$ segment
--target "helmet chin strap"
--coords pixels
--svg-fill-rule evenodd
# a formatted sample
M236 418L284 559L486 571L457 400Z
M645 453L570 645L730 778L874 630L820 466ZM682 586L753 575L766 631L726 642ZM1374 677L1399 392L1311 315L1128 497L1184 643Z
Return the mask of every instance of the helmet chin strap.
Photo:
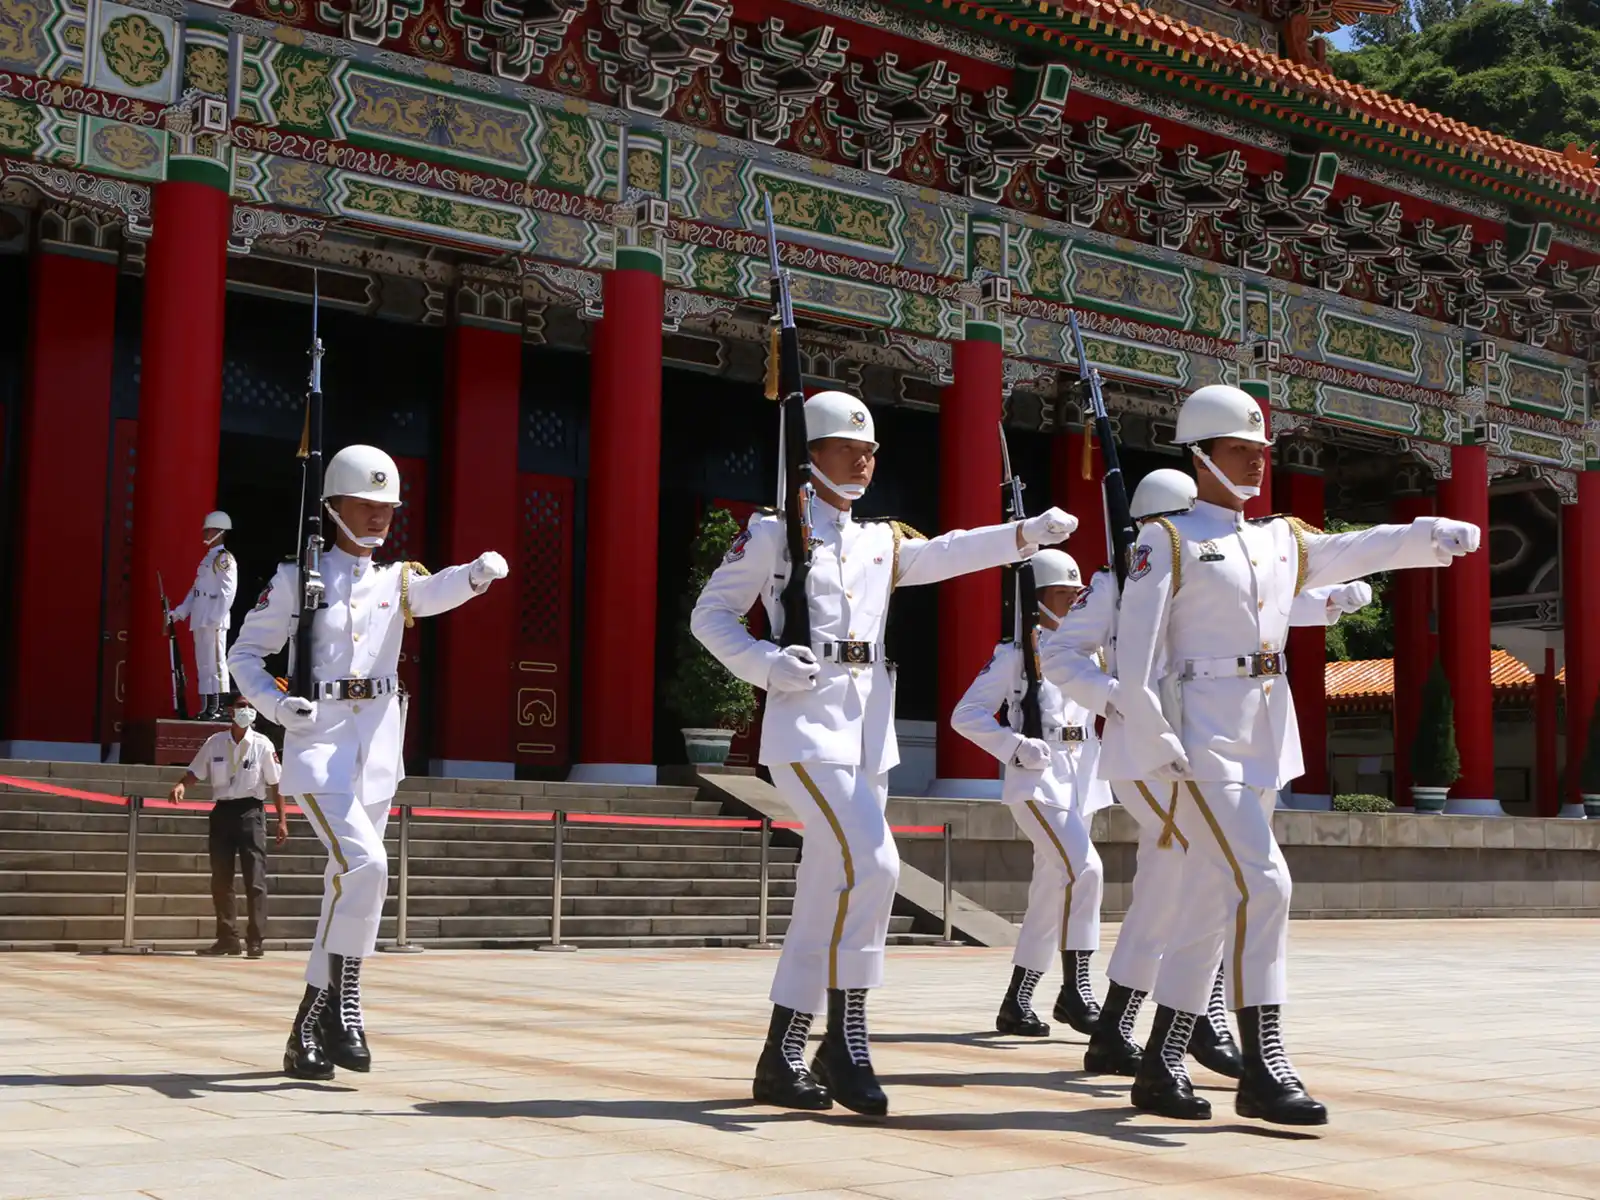
M340 531L353 543L365 549L375 549L384 545L385 537L381 535L362 537L357 536L340 517L331 504L325 502L324 506L327 512Z
M1236 485L1218 468L1205 452L1197 446L1191 446L1190 450L1233 497L1238 500L1245 501L1259 497L1261 491L1260 487Z
M853 502L860 499L867 489L867 485L861 484L836 484L830 479L813 463L811 469L812 476L824 486L834 493Z
M205 544L209 547L214 546L223 538L225 531L218 530L213 536L205 539Z

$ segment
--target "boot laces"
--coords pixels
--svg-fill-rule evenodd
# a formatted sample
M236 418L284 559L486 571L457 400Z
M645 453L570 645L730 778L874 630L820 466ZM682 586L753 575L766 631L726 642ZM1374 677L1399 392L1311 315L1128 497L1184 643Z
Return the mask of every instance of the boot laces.
M339 1008L340 1024L353 1031L359 1032L364 1030L361 1008L360 985L361 958L349 956L343 958L339 988Z
M1090 956L1088 952L1076 952L1074 956L1074 985L1078 995L1085 1005L1093 1006L1095 1002L1090 976L1089 961Z
M1132 1041L1139 1011L1147 992L1134 990L1129 992L1129 999L1118 1020L1118 1030L1125 1041Z
M780 1044L784 1060L795 1070L805 1070L805 1053L813 1019L812 1014L793 1011Z
M1189 1044L1197 1018L1196 1014L1176 1011L1161 1046L1162 1063L1173 1078L1183 1084L1188 1085L1190 1081L1186 1066L1186 1058Z
M845 994L844 1033L845 1046L853 1064L859 1066L870 1065L869 1043L865 1009L867 989L847 989Z
M1259 1012L1259 1050L1263 1065L1270 1076L1279 1084L1300 1086L1300 1081L1288 1057L1283 1042L1279 1009L1275 1006L1263 1006Z
M1033 998L1036 987L1042 977L1042 972L1025 968L1016 993L1016 1003L1023 1013L1031 1012Z
M317 1023L328 999L328 988L324 987L318 990L313 1000L306 1008L298 1028L298 1033L301 1045L308 1048L315 1044Z
M1226 1002L1223 971L1219 968L1214 983L1206 1014L1207 1021L1218 1040L1232 1040L1227 1021L1228 1008Z

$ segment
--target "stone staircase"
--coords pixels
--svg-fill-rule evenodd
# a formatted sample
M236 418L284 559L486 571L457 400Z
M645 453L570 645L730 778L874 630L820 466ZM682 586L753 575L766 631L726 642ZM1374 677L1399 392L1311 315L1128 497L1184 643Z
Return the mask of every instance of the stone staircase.
M727 946L756 940L761 836L756 830L567 824L563 860L562 940L581 947ZM0 949L81 949L118 944L123 938L127 809L0 786ZM413 817L410 831L408 941L459 947L531 947L550 940L553 834L551 824L491 819ZM162 950L207 945L214 935L204 814L147 808L141 815L135 937ZM397 801L421 807L600 813L672 818L722 817L724 805L690 787L610 787L597 785L414 778L406 781ZM269 950L308 947L317 922L325 854L303 817L290 813L291 839L280 849L269 848ZM182 768L0 761L0 773L101 794L163 796ZM769 933L781 937L790 914L798 849L777 843L769 851ZM387 834L391 880L379 944L394 939L399 857L398 820L391 818ZM893 918L891 942L921 941L909 915Z

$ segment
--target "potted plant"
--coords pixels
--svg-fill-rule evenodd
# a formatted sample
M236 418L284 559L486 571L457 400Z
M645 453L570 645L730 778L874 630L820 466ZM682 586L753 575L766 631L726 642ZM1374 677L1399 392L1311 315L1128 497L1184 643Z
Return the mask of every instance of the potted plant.
M703 518L690 552L690 566L682 597L676 669L665 691L665 703L680 719L689 763L696 765L720 765L726 761L734 734L754 719L757 703L754 687L730 674L694 636L689 627L691 611L710 576L730 550L740 533L737 521L725 508L710 508Z
M1600 703L1596 703L1591 710L1587 741L1579 767L1579 786L1586 818L1600 820Z
M1417 736L1410 750L1413 779L1412 793L1417 814L1443 812L1450 788L1460 776L1460 760L1455 737L1453 703L1448 681L1440 661L1436 659L1424 687Z

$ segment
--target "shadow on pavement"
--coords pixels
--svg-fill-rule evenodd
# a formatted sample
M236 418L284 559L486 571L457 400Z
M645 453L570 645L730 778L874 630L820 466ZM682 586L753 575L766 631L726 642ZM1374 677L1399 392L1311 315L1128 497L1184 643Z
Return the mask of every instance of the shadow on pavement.
M135 1075L95 1074L67 1075L0 1075L0 1091L13 1088L38 1087L95 1088L109 1087L144 1088L173 1100L193 1100L207 1095L252 1094L297 1091L320 1093L342 1093L357 1090L319 1082L288 1079L279 1071L258 1071L221 1075L186 1074L180 1073Z

